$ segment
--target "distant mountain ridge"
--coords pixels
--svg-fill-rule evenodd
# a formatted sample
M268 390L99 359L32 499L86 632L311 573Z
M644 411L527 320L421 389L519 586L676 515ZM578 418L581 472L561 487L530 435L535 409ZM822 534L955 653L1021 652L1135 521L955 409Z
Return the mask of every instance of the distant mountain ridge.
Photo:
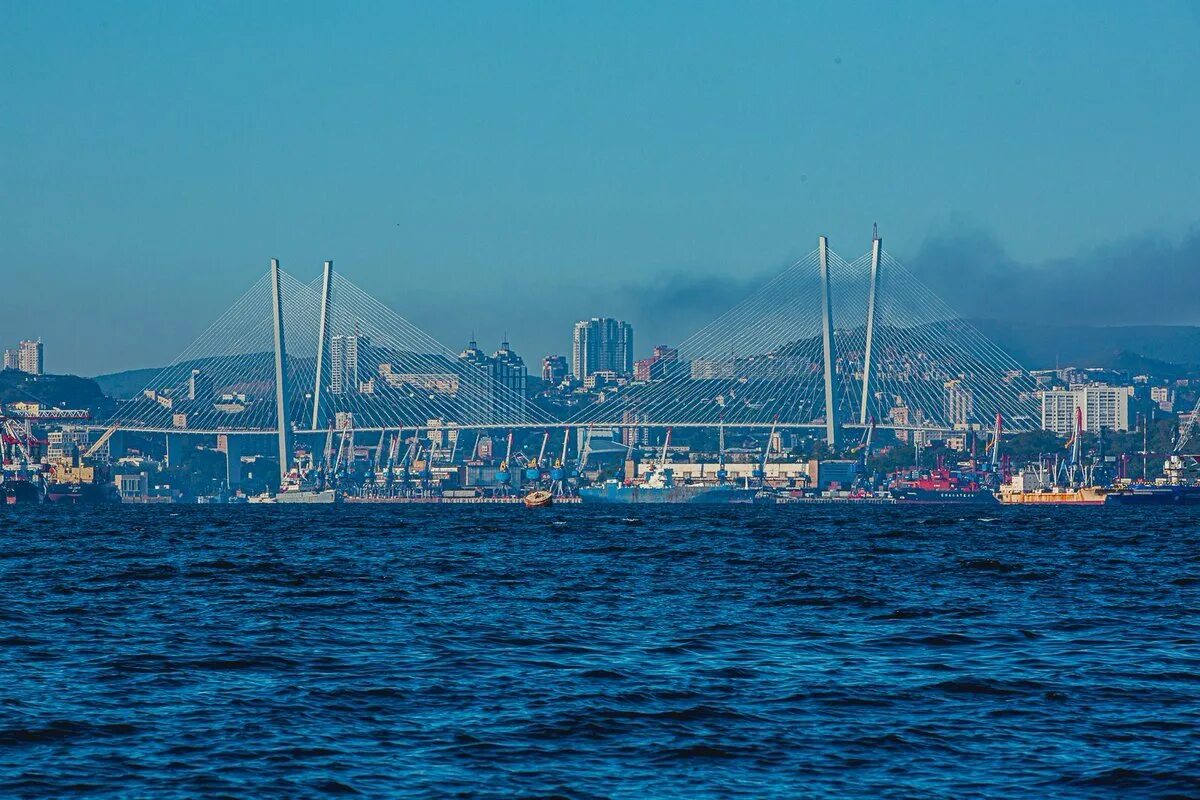
M150 367L130 370L96 376L93 379L105 394L117 399L127 399L139 394L162 369L158 367Z
M1099 367L1136 373L1146 372L1165 377L1176 377L1200 371L1200 326L1137 325L1133 326L1094 326L1027 323L989 319L972 319L971 323L1028 369L1051 369L1057 366Z
M992 319L970 319L969 322L1029 370L1051 369L1057 366L1097 367L1134 373L1148 373L1164 377L1179 377L1200 372L1200 326L1137 325L1133 326L1092 326L1025 323ZM162 367L152 367L99 375L93 379L105 394L120 399L136 396L160 373Z

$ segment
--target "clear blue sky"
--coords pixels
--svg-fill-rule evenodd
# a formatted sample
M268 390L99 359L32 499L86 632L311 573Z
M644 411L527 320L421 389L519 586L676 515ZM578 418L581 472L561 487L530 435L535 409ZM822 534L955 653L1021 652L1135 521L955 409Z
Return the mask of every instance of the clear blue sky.
M90 374L169 361L278 256L295 273L315 275L324 258L440 339L458 347L473 328L488 348L506 331L527 360L566 350L571 320L601 314L629 317L639 331L639 352L702 321L675 313L667 325L639 297L642 288L678 274L702 277L764 275L811 249L820 231L846 256L866 250L872 221L879 220L890 250L903 257L918 254L924 240L961 225L990 233L1018 262L1041 263L1149 231L1180 237L1197 223L1200 179L1200 5L1193 3L885 3L873 4L727 3L379 3L56 3L7 1L0 61L0 252L5 265L0 338L44 337L49 370Z

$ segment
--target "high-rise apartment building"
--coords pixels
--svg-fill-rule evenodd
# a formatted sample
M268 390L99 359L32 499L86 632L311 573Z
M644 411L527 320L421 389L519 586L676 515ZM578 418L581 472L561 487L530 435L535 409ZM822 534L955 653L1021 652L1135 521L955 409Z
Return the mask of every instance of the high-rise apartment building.
M1041 427L1045 430L1049 430L1061 435L1067 435L1073 430L1076 401L1075 392L1067 390L1056 389L1041 392Z
M210 398L214 390L212 379L201 370L193 368L190 373L187 384L187 399L192 400L202 399L206 400Z
M495 408L501 419L519 420L524 418L527 393L528 370L522 358L511 349L508 341L503 341L500 348L492 354L494 376L496 388L494 395Z
M20 340L18 347L14 349L8 349L4 351L4 369L16 369L32 375L43 375L43 345L40 339L36 340Z
M466 383L481 390L486 398L491 422L514 421L523 419L526 412L528 371L522 358L512 350L507 341L502 342L501 347L489 357L482 351L475 340L471 340L467 348L459 354L463 361L476 367L478 379L473 381L471 374L464 376Z
M633 351L633 330L629 323L609 318L594 318L575 323L573 334L572 368L575 378L582 381L597 371L610 371L622 375L630 375L634 370Z
M665 378L678 363L678 350L664 345L659 345L654 348L652 356L637 361L634 366L634 374L635 380L646 382Z
M946 420L949 425L956 428L966 427L972 420L973 414L973 391L958 379L953 379L945 382L945 408Z
M1076 407L1081 410L1081 417L1084 431L1094 432L1105 431L1128 431L1130 427L1130 402L1133 390L1132 386L1111 386L1099 384L1073 385L1069 390L1060 389L1043 391L1041 395L1042 428L1063 435L1068 435L1074 431Z
M340 334L332 337L330 344L330 364L329 391L333 394L357 393L360 389L360 347L370 343L366 337L355 334Z
M570 369L566 357L562 355L547 355L542 362L542 381L552 386L556 386L562 383L570 373Z

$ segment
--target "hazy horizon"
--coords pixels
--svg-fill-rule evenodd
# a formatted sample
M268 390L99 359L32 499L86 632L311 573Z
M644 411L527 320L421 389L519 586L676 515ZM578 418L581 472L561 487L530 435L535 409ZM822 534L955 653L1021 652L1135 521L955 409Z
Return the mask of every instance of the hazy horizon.
M8 4L0 148L4 182L0 219L9 303L0 319L0 343L43 337L48 371L91 375L168 363L278 258L296 276L315 275L323 259L453 349L472 333L492 350L505 334L532 366L546 353L568 353L572 321L602 314L632 321L639 357L660 341L672 344L813 247L820 232L848 259L866 251L875 220L889 249L965 315L1095 324L1200 323L1195 188L1200 167L1187 133L1199 122L1200 6L1182 1L1132 11L1119 4L806 8L792 4L568 7L463 5L435 8L357 5L353 15L315 5L281 14L268 6Z

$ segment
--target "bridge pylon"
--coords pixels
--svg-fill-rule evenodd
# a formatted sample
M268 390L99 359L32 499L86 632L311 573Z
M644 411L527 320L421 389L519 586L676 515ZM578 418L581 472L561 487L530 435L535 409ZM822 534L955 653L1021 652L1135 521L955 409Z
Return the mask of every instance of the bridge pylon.
M859 419L859 424L864 426L868 423L871 374L872 370L872 356L880 263L882 251L882 242L876 227L873 231L866 317L861 401Z
M329 326L329 312L331 299L333 266L333 261L325 261L323 266L321 295L319 317L318 337L316 347L311 429L315 431L320 430L320 404L323 391L323 366L328 352Z
M829 265L828 237L821 235L818 239L818 257L820 280L822 327L822 340L824 383L826 436L828 448L835 453L839 448L839 427L837 417L837 410L834 367L835 362L831 288Z
M284 324L280 268L278 259L271 259L271 287L273 326L275 379L275 396L279 465L281 478L286 475L291 465L293 449L291 439L292 428L288 405L290 394L288 384L288 369L284 338Z

